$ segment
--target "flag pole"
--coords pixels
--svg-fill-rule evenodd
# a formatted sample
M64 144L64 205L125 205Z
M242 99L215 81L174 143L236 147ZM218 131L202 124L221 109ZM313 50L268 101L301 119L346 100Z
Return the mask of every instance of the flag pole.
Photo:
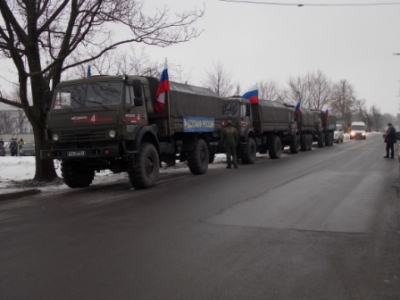
M169 90L168 90L165 95L165 100L167 101L168 111L168 119L167 117L168 125L168 136L171 137L172 135L172 130L171 126L172 128L171 121L171 114L170 103L169 98L170 94Z

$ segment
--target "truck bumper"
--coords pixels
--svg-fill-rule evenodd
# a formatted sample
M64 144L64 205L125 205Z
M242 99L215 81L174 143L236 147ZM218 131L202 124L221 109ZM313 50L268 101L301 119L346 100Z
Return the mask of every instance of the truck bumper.
M77 149L72 149L40 150L40 157L42 160L65 159L89 158L112 158L119 157L119 147L104 147L99 148L95 148Z

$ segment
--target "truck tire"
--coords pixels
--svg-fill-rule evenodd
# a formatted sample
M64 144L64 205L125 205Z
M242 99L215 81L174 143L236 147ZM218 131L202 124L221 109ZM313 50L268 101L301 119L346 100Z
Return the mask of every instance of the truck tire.
M211 164L214 162L215 157L215 153L211 151L209 153L209 158L208 163Z
M301 151L307 151L307 135L303 134L300 137L300 147Z
M79 162L68 160L62 160L61 165L61 173L65 184L71 188L77 188L88 187L92 182L94 178L94 170L79 163Z
M268 143L268 147L269 157L272 159L277 159L281 157L281 141L279 137L280 136L272 136L270 142Z
M320 133L318 139L318 146L319 148L323 148L325 145L325 135L322 133Z
M313 140L313 139L311 134L307 134L307 151L311 151L312 150Z
M297 135L295 135L291 141L290 144L290 152L291 154L295 154L299 153L299 136Z
M159 159L157 151L154 145L150 143L143 143L140 148L140 150L137 154L134 161L133 166L128 169L129 178L131 183L134 188L138 189L142 189L149 188L155 185L157 181L159 174Z
M326 145L331 146L333 145L333 143L334 136L333 132L329 132L328 135L328 144Z
M249 138L246 145L242 148L241 159L243 164L252 164L255 162L256 158L256 150L257 152L255 140L253 138Z
M201 175L206 173L208 168L209 157L209 153L208 148L206 142L202 139L198 139L196 142L194 150L189 152L187 158L188 166L192 174L197 175Z

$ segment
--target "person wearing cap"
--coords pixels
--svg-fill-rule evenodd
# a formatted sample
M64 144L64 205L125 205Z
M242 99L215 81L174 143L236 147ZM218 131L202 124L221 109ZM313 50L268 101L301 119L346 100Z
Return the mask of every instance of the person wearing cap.
M386 133L383 135L385 143L386 143L386 156L383 157L385 158L389 158L389 153L391 159L394 159L394 145L396 142L396 131L391 122L387 124L388 127Z
M237 158L236 149L238 142L238 133L236 129L232 124L232 120L228 120L227 122L227 126L224 127L223 132L223 136L222 134L226 154L227 158L227 168L231 168L233 162L233 164L234 168L238 168L237 162Z

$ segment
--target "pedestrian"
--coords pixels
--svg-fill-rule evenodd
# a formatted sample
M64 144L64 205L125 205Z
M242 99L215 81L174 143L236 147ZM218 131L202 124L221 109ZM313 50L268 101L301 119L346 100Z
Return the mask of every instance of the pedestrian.
M21 149L24 144L24 140L21 138L18 142L18 147L20 151Z
M9 145L10 151L11 156L17 156L18 149L18 145L16 139L12 139Z
M394 145L396 142L396 131L391 122L387 124L388 127L386 133L383 135L385 143L386 143L386 156L383 157L385 158L389 158L394 159ZM390 157L389 155L390 153Z
M232 123L231 119L227 121L227 125L223 130L223 136L222 134L226 154L227 158L227 168L231 168L232 162L234 167L234 168L238 168L237 162L237 158L236 149L238 142L238 133L236 129L232 124Z

